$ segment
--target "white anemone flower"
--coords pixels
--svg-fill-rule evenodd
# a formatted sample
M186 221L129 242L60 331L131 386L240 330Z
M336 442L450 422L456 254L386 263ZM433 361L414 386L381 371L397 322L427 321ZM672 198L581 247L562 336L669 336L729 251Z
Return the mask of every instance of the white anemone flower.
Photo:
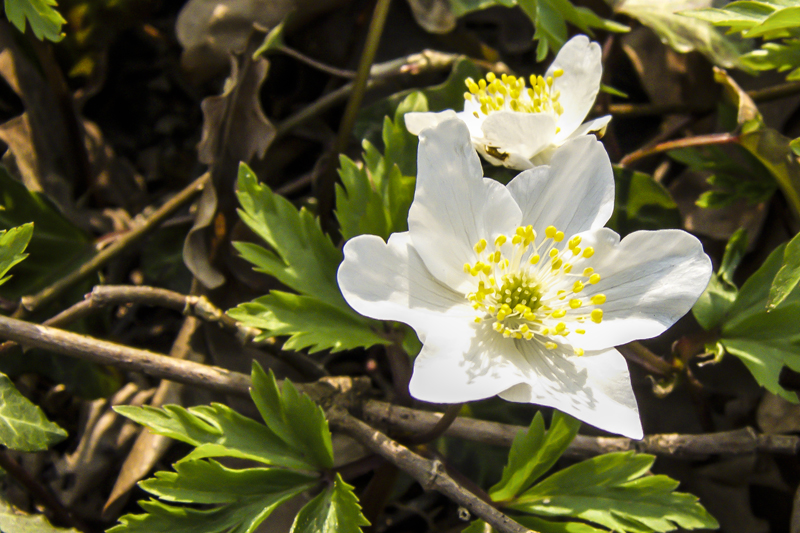
M530 88L523 77L508 76L504 74L499 78L490 72L486 78L478 81L467 78L464 109L459 113L449 110L438 113L406 113L405 118L406 127L412 134L419 135L422 130L455 116L467 123L475 149L490 163L520 170L547 163L556 148L573 138L596 132L602 134L611 118L606 116L583 123L594 103L600 87L602 70L600 46L582 34L568 41L561 49L544 76L530 76Z
M506 186L482 176L482 168L463 121L452 119L421 132L415 197L408 216L409 231L392 234L387 242L374 235L362 235L347 241L337 279L345 299L359 313L377 319L405 322L415 330L424 347L415 360L409 391L416 399L438 403L458 403L498 396L507 400L551 406L599 428L638 439L643 435L625 359L613 346L659 335L689 310L709 282L711 263L697 238L681 230L638 231L622 239L614 231L603 227L613 211L614 183L610 162L602 145L589 135L568 141L553 156L550 164L522 172Z

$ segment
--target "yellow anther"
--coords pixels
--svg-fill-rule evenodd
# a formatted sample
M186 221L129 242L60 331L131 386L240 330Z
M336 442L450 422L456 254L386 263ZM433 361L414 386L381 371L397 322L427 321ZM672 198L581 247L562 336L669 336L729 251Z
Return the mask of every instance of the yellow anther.
M554 238L557 232L557 229L553 226L548 226L545 230L545 234L547 238Z
M516 235L512 237L512 244L517 245L521 242L522 242L522 237L518 236L520 235Z
M564 261L560 258L553 258L551 262L551 269L553 270L557 270L562 266L563 262Z
M558 254L559 253L558 250L554 249L551 249L549 253L549 255L551 258L555 258Z
M564 73L564 70L562 69L555 69L557 70L553 71L552 76L553 78L557 78L561 77Z
M529 331L528 331L523 334L523 335L526 340L530 340L532 339L534 335L533 332Z
M472 267L471 266L469 263L464 263L463 270L466 273L470 273Z
M588 267L583 270L583 276L588 277L594 272L594 269L592 267Z
M543 335L548 335L550 332L549 328L544 328L539 332Z
M574 256L576 256L580 254L581 252L581 248L578 246L575 247L571 249L571 250Z
M490 83L494 82L496 78L496 75L492 72L488 72L486 76L486 80Z
M589 282L592 284L597 284L601 279L601 278L600 274L596 273L593 273L589 278Z
M583 302L579 299L571 299L569 303L570 307L574 309L580 308L583 304Z
M594 255L594 251L593 247L586 247L583 251L583 257L588 258L592 257Z
M480 323L482 321L481 317L476 317L474 320L475 323Z
M568 246L571 250L577 246L581 243L581 237L579 236L573 236L568 242Z
M551 316L556 319L564 317L566 314L566 310L562 309L557 309L559 310L554 311Z
M585 285L580 281L576 281L573 285L573 292L578 293L582 291L584 289Z
M495 246L499 247L505 244L507 240L507 236L500 234L495 240Z
M521 339L522 338L522 334L518 332L516 332L512 335L517 339Z
M472 96L470 92L464 92L463 95L464 99L467 101L471 100L472 98Z
M592 321L599 324L602 321L603 317L603 313L602 309L595 309L591 312L590 316Z
M595 305L600 305L606 302L606 295L604 294L597 294L591 297L591 303Z
M559 347L558 346L556 343L552 342L547 342L546 344L545 342L545 347L549 350L553 350Z
M574 348L574 354L577 356L583 356L585 352L584 351L582 348Z
M570 264L566 264L563 269L564 273L570 273L572 269L572 265Z
M482 268L482 272L486 275L490 274L492 270L491 266L487 264L484 264Z
M556 333L560 333L564 332L566 328L566 324L563 322L558 322L555 328Z
M576 328L575 333L583 335L584 333L585 335L585 330L583 329L577 329Z
M537 85L536 80L536 76L534 75L530 75L529 80L532 87L534 87Z
M522 333L528 332L527 331L529 330L529 326L526 324L524 324L519 328Z
M517 304L514 308L514 311L520 314L523 314L530 311L530 308L520 303L521 304Z
M536 317L535 313L534 313L531 311L526 311L528 312L524 313L523 318L528 321L533 321Z
M540 257L538 254L534 254L529 260L530 264L534 265L538 263L540 261Z
M500 322L495 322L492 327L493 327L494 330L498 332L502 331L503 327L502 323Z
M484 239L480 239L476 245L475 244L474 250L479 254L484 251L487 245L487 241Z
M557 242L561 242L564 238L565 236L563 232L561 231L557 231L553 238Z

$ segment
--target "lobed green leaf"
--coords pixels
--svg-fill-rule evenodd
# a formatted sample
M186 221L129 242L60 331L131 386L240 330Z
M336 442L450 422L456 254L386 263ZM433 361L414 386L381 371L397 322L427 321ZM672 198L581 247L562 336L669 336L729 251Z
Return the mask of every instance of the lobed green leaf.
M67 432L54 423L48 420L40 408L22 395L6 375L0 372L0 444L10 449L27 452L42 451L59 442L67 437Z
M55 8L57 4L56 0L4 0L4 5L6 16L11 23L24 33L26 29L26 20L36 37L40 40L47 39L54 42L60 41L64 36L61 30L66 21Z
M344 482L337 472L333 485L321 493L302 508L296 517L290 533L361 533L361 526L371 525L363 515L357 498L353 491L353 487Z
M24 252L33 234L33 224L29 223L18 227L7 230L0 230L0 286L11 277L6 275L11 268L25 259L28 256Z
M795 290L800 282L800 234L797 234L786 246L784 252L783 261L779 270L773 280L771 285L767 302L767 308L769 312L785 301L790 294Z

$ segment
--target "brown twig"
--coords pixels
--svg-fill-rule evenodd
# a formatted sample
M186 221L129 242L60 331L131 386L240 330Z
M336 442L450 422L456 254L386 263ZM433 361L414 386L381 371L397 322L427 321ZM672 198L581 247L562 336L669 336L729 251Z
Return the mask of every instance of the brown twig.
M22 345L36 347L69 356L139 372L152 376L216 391L247 396L250 385L250 377L244 374L190 361L175 360L161 354L137 349L7 317L0 316L0 339L10 339ZM744 454L756 452L783 454L797 454L800 449L800 436L757 434L751 427L733 431L694 435L650 435L639 441L618 437L591 437L578 435L568 451L574 456L584 456L615 451L630 450L684 458L701 457L710 454ZM298 389L325 407L335 404L361 410L364 420L400 433L418 433L427 431L437 424L443 414L412 409L373 400L363 400L368 381L364 378L326 377L315 382L297 385ZM472 441L508 447L517 433L527 428L461 417L457 417L443 434Z
M619 166L626 167L639 160L657 154L676 149L698 146L703 146L736 143L740 137L731 133L718 133L685 138L664 142L651 147L646 147L635 151L627 155L619 162Z
M25 488L31 496L48 510L49 510L52 518L61 523L77 529L83 532L88 533L92 530L78 518L73 516L63 505L55 494L37 480L26 470L9 456L5 450L0 450L0 467Z
M636 363L648 370L649 372L657 374L663 377L670 376L675 373L676 368L637 341L618 347L618 349L626 359Z
M210 174L206 173L174 196L155 211L149 217L136 227L121 236L106 248L100 251L92 258L65 276L34 295L23 297L21 309L31 312L52 301L74 284L103 267L107 263L129 247L140 240L157 227L176 211L190 201L203 190L209 179Z
M425 459L372 427L352 416L343 409L337 406L327 411L328 420L333 428L346 434L377 454L383 457L411 476L427 490L435 490L446 496L485 521L500 533L528 533L529 530L502 513L455 482L445 470L441 461Z
M772 435L758 434L750 427L732 431L692 435L672 434L660 434L650 435L639 441L621 437L594 437L578 435L567 450L566 455L574 457L586 457L618 451L635 451L681 458L701 458L713 454L733 455L760 452L795 455L800 451L800 437L785 435ZM402 433L427 431L441 419L442 414L412 409L374 400L368 400L362 407L363 418L372 425ZM461 417L457 417L444 435L486 444L509 447L518 433L528 429L524 427Z
M356 77L356 72L354 71L342 69L325 64L310 57L295 49L285 46L279 46L274 50L276 50L321 71L337 77L352 79Z

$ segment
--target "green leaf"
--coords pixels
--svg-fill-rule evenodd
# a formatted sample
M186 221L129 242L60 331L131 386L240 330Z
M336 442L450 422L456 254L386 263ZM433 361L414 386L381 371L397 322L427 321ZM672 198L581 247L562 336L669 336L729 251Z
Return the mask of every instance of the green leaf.
M237 413L225 405L215 403L208 406L200 406L185 408L175 405L168 405L161 408L126 406L118 406L114 408L116 412L149 428L152 432L185 442L196 447L184 460L211 457L234 457L253 460L270 465L309 470L313 470L316 465L306 460L301 451L288 446L280 437L267 427L251 419Z
M361 533L361 527L370 525L361 512L357 497L353 492L353 487L345 483L337 472L333 486L324 491L303 507L295 518L291 533Z
M793 7L786 7L775 11L765 18L762 22L743 33L743 37L751 38L762 37L769 33L782 30L797 29L800 25L800 5Z
M768 311L772 310L785 301L791 292L797 287L800 282L800 234L798 234L788 243L784 251L783 262L771 285L767 305Z
M581 422L555 409L550 427L545 435L543 418L540 412L536 413L527 432L520 432L515 438L509 453L508 463L503 472L502 478L489 492L493 501L500 502L513 499L548 471L556 462L566 449L577 433Z
M555 473L518 497L509 508L545 517L566 517L583 520L620 532L671 531L679 527L689 529L718 527L716 520L698 503L697 498L689 494L673 492L679 483L664 475L647 475L654 460L654 456L629 452L622 452L602 455L582 462Z
M479 519L472 522L465 528L460 533L492 533L492 528L486 523L483 520Z
M10 176L5 168L0 165L0 223L0 230L7 230L31 222L36 226L27 248L28 258L14 269L14 282L3 286L0 293L4 298L13 299L35 292L63 276L64 272L68 271L93 254L93 247L88 237L65 218L45 196L38 193L28 191L24 185Z
M0 444L10 449L29 452L45 450L51 446L67 437L67 432L55 424L49 421L39 407L32 403L19 392L9 378L5 374L0 374Z
M682 224L680 214L675 203L666 189L647 174L620 167L614 166L614 175L616 184L615 195L615 209L607 225L624 236L636 230L649 229L679 228Z
M330 431L323 410L304 394L300 394L289 380L284 380L282 390L278 385L273 373L266 374L258 363L253 362L251 395L267 426L289 446L301 452L308 462L320 468L330 469L333 465L333 455Z
M787 76L788 81L796 80L800 74L800 40L796 39L786 39L782 43L770 42L764 43L760 49L754 50L742 56L742 63L753 70L758 71L776 70L780 72L791 71Z
M255 59L271 50L285 46L284 37L284 28L286 21L285 17L281 22L271 29L269 31L265 37L263 42L253 54L253 59Z
M721 322L735 301L738 292L733 280L734 273L745 253L747 245L747 236L744 229L739 229L731 237L727 243L720 268L716 274L710 279L709 285L693 307L692 311L699 324L706 330L710 330Z
M284 349L298 350L309 348L310 353L328 349L334 352L379 344L387 344L388 341L376 333L365 319L330 305L312 297L297 295L280 291L272 291L267 295L228 310L227 314L244 325L259 329L265 332L256 336L256 340L262 340L272 336L288 335L289 339L283 345Z
M239 168L237 196L242 207L239 211L241 219L270 246L270 250L257 245L238 243L234 244L244 258L254 264L256 270L273 276L285 285L304 295L311 296L330 305L346 310L350 309L344 300L336 282L336 271L342 259L342 254L322 231L318 222L310 212L303 208L298 211L288 200L274 193L265 185L259 183L257 178L247 165L241 164Z
M155 477L143 481L138 484L142 489L164 501L203 504L217 504L236 503L240 498L261 497L272 494L281 494L291 491L301 491L312 487L320 481L318 477L295 471L275 468L230 469L213 460L193 460L176 463L174 472L163 471L155 473Z
M598 529L582 522L556 522L529 515L512 515L512 517L522 525L539 533L607 533L606 529Z
M23 512L4 500L0 498L0 531L12 533L80 533L74 528L66 529L58 528L51 525L42 514L30 515Z
M33 233L33 224L29 223L16 228L12 228L8 230L0 230L0 286L11 277L5 275L15 265L24 260L28 256L24 252L30 240Z
M61 30L66 21L53 6L57 6L56 0L4 0L4 5L6 16L23 34L26 28L26 19L37 38L41 40L47 39L54 42L60 41L64 36Z
M109 533L250 533L281 504L303 492L306 488L303 486L289 491L267 494L255 497L243 497L236 502L208 510L202 510L168 505L155 500L138 502L146 514L130 514L122 516L118 525L108 530Z
M710 21L684 16L684 13L675 13L688 6L685 0L615 0L611 3L615 12L629 15L654 31L663 42L679 53L698 51L708 58L713 64L726 68L741 67L740 56L746 50L745 45L727 36L713 27Z
M739 143L760 161L771 174L777 183L793 210L796 217L800 220L800 163L794 155L790 145L791 140L774 129L764 127L742 134L739 139Z
M377 148L366 139L362 142L364 149L364 164L358 165L344 155L340 156L340 174L342 185L336 184L336 213L342 235L345 240L361 234L375 234L386 240L391 233L407 231L408 211L413 199L416 169L417 138L406 130L403 117L409 111L428 111L426 96L419 92L412 92L397 107L394 121L384 116L382 139L386 155L381 155Z

